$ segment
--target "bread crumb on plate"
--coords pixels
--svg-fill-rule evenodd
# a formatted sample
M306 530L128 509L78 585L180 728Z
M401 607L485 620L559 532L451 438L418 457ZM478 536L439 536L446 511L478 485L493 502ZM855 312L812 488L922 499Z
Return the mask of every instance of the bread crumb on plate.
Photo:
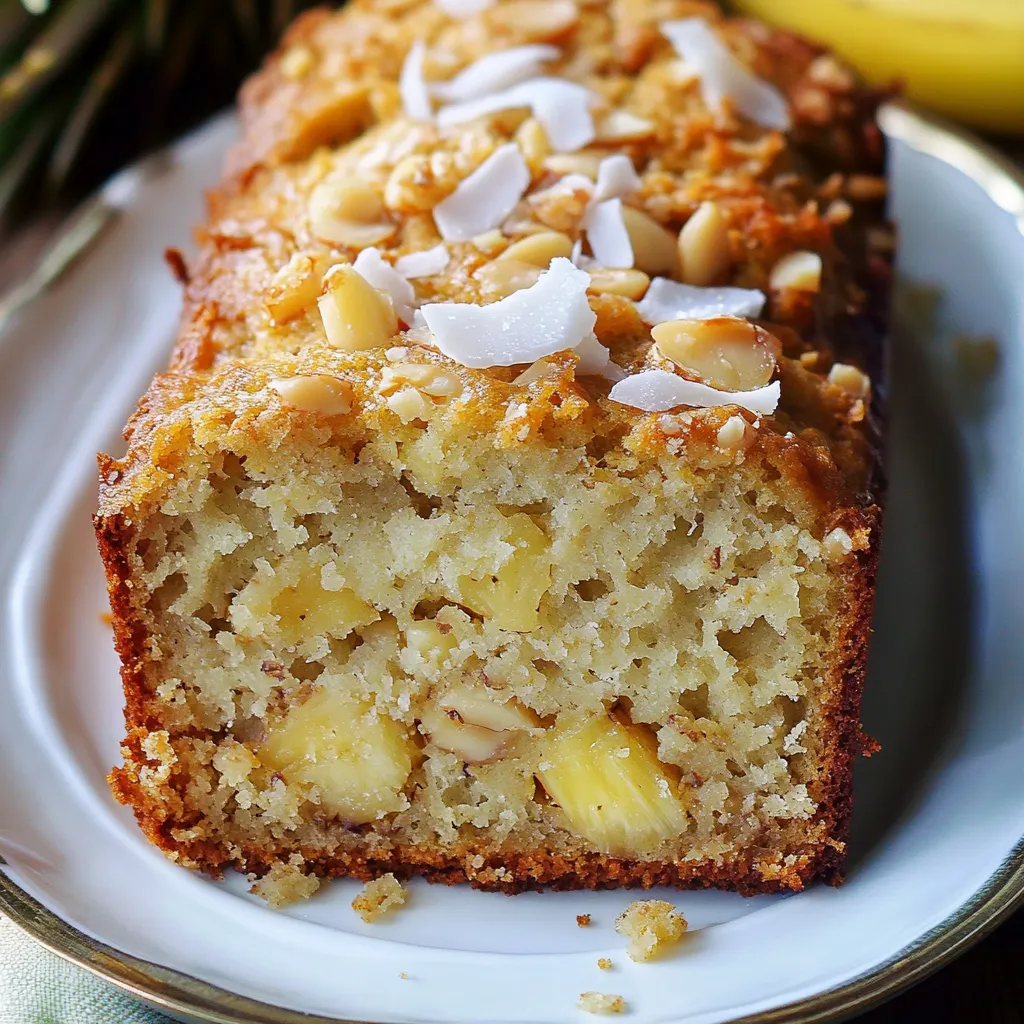
M640 900L632 903L616 918L615 930L628 939L627 955L635 961L648 961L677 943L688 927L684 917L678 913L673 905L665 901L653 900Z
M626 1005L623 997L619 995L607 994L591 991L581 993L577 1006L586 1012L597 1015L610 1015L623 1013Z
M270 908L277 909L288 904L309 898L320 888L320 879L314 875L305 873L303 869L304 859L296 854L291 856L287 862L278 862L272 865L269 871L250 888L249 892L264 899Z
M366 923L372 923L399 906L406 902L406 887L391 873L387 873L379 878L368 882L352 902L352 907Z

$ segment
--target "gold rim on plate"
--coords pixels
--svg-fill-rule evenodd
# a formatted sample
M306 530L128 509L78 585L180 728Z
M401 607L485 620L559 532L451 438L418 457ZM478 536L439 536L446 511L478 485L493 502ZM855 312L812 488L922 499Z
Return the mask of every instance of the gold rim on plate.
M98 942L42 906L0 870L0 912L43 947L160 1010L214 1024L360 1024L353 1021L307 1014L254 1000L180 973L139 959ZM733 1024L812 1024L863 1011L889 998L948 963L987 934L1024 901L1024 837L996 872L974 896L944 921L880 965L841 986L785 1006L740 1018ZM1024 175L1013 163L971 135L932 115L925 115L902 104L888 104L879 115L885 134L964 173L985 191L995 204L1014 217L1024 236Z

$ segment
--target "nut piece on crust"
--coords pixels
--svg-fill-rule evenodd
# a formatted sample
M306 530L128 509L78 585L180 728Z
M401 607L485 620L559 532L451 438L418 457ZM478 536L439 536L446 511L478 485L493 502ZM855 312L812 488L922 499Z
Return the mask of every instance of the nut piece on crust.
M266 874L252 885L249 892L264 899L273 910L288 904L308 899L320 888L320 880L314 875L305 873L303 869L304 859L299 854L293 854L287 862L275 862Z
M405 886L390 872L378 878L368 882L352 902L352 907L360 916L365 923L371 923L405 903L407 891Z
M647 961L659 955L678 942L688 927L684 917L676 911L674 906L666 901L650 900L640 900L632 903L617 917L615 927L617 932L629 939L627 954L634 961Z
M577 1004L578 1008L595 1015L610 1015L623 1013L626 1007L623 997L619 995L605 994L592 991L581 993Z

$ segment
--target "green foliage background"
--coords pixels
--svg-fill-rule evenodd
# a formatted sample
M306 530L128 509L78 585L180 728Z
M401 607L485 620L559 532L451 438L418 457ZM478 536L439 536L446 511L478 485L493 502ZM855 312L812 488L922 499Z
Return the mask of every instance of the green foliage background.
M255 68L297 12L314 4L307 0L0 0L0 220L17 220L43 205L73 201L134 156L176 135L231 101L242 78Z

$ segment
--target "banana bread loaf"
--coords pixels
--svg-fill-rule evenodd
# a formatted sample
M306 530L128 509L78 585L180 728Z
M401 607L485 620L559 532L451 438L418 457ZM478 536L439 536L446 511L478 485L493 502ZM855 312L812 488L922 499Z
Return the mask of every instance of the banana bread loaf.
M666 884L770 892L839 879L851 807L851 760L869 744L858 723L880 530L879 413L889 263L876 101L838 61L808 43L688 0L353 0L341 11L306 14L241 94L241 133L187 269L183 320L168 372L157 375L127 427L124 458L102 457L97 535L107 574L126 701L127 738L110 783L152 841L180 864L217 874L228 866L265 877L257 889L275 901L312 891L316 877L410 875L501 890Z

